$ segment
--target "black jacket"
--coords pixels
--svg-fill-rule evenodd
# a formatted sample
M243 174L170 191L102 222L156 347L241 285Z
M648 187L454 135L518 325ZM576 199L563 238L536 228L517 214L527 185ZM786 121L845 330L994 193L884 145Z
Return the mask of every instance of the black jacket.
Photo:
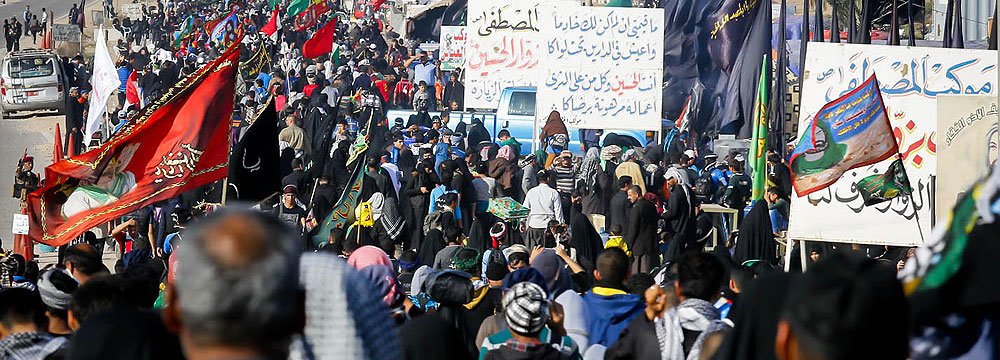
M678 184L671 189L671 195L664 212L661 217L669 222L674 235L666 254L664 261L671 261L675 259L695 241L695 235L697 226L693 208L688 197L690 190L685 191L684 185Z
M628 227L625 232L625 241L636 256L646 255L655 251L658 240L657 231L658 215L654 206L647 200L640 198L633 204L629 213L628 222Z
M626 192L622 191L617 191L613 196L606 214L606 230L609 232L616 229L622 232L623 236L627 229L628 223L628 218L630 206Z

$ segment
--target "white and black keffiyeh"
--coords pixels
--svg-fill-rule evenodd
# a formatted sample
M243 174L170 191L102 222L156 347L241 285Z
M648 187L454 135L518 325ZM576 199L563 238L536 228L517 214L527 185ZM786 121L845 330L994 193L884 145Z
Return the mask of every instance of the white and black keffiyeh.
M657 338L660 345L662 359L699 359L702 346L706 338L712 334L723 330L729 326L725 322L721 321L719 312L711 303L700 299L687 299L677 306L669 310L661 317L654 320ZM683 330L700 331L699 335L687 356L683 355Z

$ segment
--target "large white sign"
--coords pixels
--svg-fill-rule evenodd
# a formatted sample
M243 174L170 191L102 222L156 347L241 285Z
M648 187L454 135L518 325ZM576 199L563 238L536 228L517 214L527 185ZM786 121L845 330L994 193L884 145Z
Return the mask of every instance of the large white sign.
M54 41L76 42L80 42L81 30L79 26L74 24L53 24L52 27L52 37Z
M539 0L470 0L468 6L466 33L467 35L465 56L466 62L465 104L466 108L487 109L496 109L503 89L508 87L527 86L536 86L541 75L542 45L546 37L541 27L542 21L540 15L545 8L557 8L561 10L579 6L579 2L547 2Z
M123 7L123 14L127 17L134 21L135 20L143 19L142 4L124 4Z
M877 75L886 106L913 191L912 197L904 196L873 206L864 206L862 197L854 184L864 177L885 171L891 160L849 171L837 182L826 189L802 197L792 196L788 237L795 239L871 244L907 246L921 244L921 228L924 237L930 236L931 208L933 198L931 182L937 166L937 145L940 141L937 118L937 96L948 94L996 94L996 52L988 51L849 44L810 43L803 76L799 126L799 135L808 128L809 121L821 107L860 85L873 73Z
M450 71L463 67L465 50L466 36L466 27L462 26L442 26L440 38L440 54L439 58L441 65L441 70L446 71Z
M942 95L937 98L939 135L937 140L938 150L937 172L935 192L935 208L937 218L943 220L942 216L950 212L960 195L964 194L973 183L981 177L987 175L993 163L997 160L1000 143L1000 128L998 128L998 110L997 97L986 95Z
M546 9L541 13L543 33L547 35L542 48L544 66L538 87L536 117L543 123L551 111L558 111L567 126L575 128L656 130L661 127L664 22L663 9L647 9L592 7L572 7L574 8Z

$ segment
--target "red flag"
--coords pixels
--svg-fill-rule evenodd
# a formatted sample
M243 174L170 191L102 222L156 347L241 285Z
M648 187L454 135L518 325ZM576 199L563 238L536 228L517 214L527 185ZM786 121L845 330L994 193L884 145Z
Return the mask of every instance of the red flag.
M268 36L270 38L275 39L275 35L280 27L280 23L278 17L278 11L276 8L272 13L269 21L265 25L261 27L261 32Z
M230 128L229 123L234 107L235 77L237 70L239 46L232 46L220 57L181 81L130 121L109 140L96 149L46 167L46 186L29 195L30 239L53 246L63 245L89 229L156 202L175 197L184 192L225 177L227 173ZM236 45L242 41L242 34L237 36Z
M304 43L302 53L304 57L311 59L330 53L332 50L337 24L336 18L333 18L310 38Z
M378 11L381 7L384 4L385 0L372 0L372 7L373 11Z
M126 83L126 101L127 105L126 108L130 107L134 107L137 109L142 107L141 100L141 96L138 85L138 77L137 73L134 69L129 76Z
M62 160L63 158L63 143L61 137L61 131L59 123L56 123L54 138L53 157L52 162L53 164Z

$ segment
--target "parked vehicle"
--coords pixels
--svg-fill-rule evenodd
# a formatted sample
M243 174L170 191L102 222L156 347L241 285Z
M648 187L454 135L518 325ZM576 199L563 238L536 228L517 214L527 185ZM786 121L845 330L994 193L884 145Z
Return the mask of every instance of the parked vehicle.
M63 113L66 107L67 84L67 77L63 70L60 59L55 53L50 50L29 49L10 53L5 56L0 64L0 111L7 113L18 111L31 111L53 109Z
M522 144L521 155L530 154L533 149L533 145L538 136L535 128L536 110L536 87L512 87L503 89L496 112L452 112L449 117L449 125L453 130L460 121L470 125L472 120L477 118L482 120L484 125L496 142L498 132L505 129ZM652 131L605 129L601 139L602 143L609 135L614 134L634 139L639 146L645 146L648 139L656 138L656 133ZM582 155L579 129L569 128L570 143L568 149L577 154ZM391 110L386 114L390 124L397 118L401 118L405 125L411 115L417 114L412 110ZM440 116L440 111L427 112L431 117Z

